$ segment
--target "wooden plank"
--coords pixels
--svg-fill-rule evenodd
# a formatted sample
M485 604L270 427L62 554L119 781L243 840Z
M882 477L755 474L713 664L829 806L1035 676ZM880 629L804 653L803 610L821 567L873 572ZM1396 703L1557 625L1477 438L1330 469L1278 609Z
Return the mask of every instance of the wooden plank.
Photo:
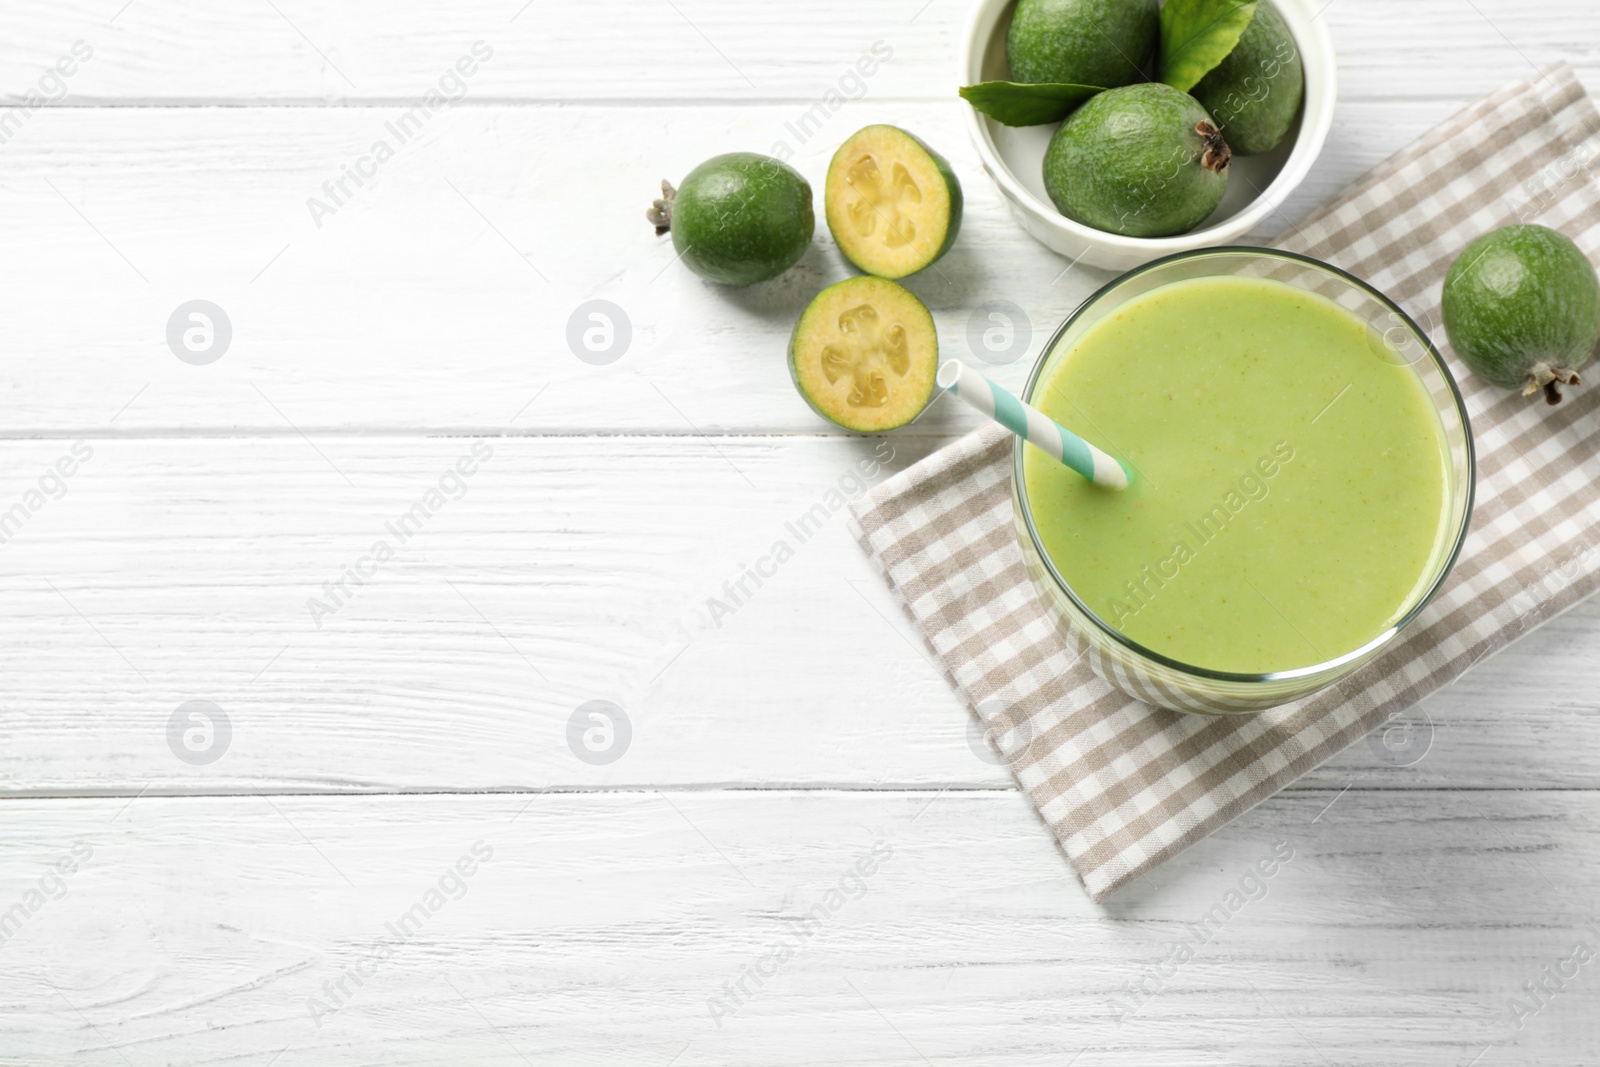
M479 40L494 51L491 59L465 80L466 100L792 100L815 104L831 89L847 96L863 92L848 74L876 42L893 57L864 84L872 98L946 99L954 91L957 48L972 6L970 0L893 0L866 6L835 0L762 7L759 18L735 0L608 0L604 4L530 5L521 0L485 0L447 5L394 5L368 0L329 7L302 0L211 6L201 11L144 0L121 2L28 0L10 5L10 31L0 61L6 100L21 102L43 72L79 38L94 46L95 56L67 81L70 103L347 103L419 99ZM1342 89L1347 99L1373 101L1412 97L1465 99L1563 57L1600 74L1600 62L1586 46L1592 27L1583 6L1553 0L1479 0L1470 6L1437 0L1387 4L1372 0L1337 0L1324 10L1340 50Z
M364 154L398 112L366 109L111 109L50 112L6 146L7 170L0 182L0 241L30 254L0 258L0 304L13 357L0 370L0 435L304 432L815 433L831 430L795 394L784 359L792 322L817 289L847 273L823 226L804 262L784 278L743 291L713 286L689 274L641 217L662 176L679 177L705 157L732 148L765 148L784 133L785 107L476 109L439 116L399 152L334 214L314 223L305 204ZM1053 329L1110 274L1058 258L1021 233L969 149L953 106L898 104L854 107L799 150L794 162L819 186L835 143L860 123L887 119L920 131L952 156L969 192L964 236L946 259L908 284L933 307L945 352L993 359L983 347L990 301L1014 304L1031 339L995 377L1017 387ZM1269 226L1284 230L1365 169L1449 112L1451 104L1344 108L1326 164ZM168 347L169 320L195 298L218 304L231 324L231 342L215 362L197 367ZM580 361L568 338L592 325L579 308L596 298L620 305L632 326L628 348L609 366ZM974 425L969 414L939 405L919 425L942 433ZM611 135L597 148L590 132L600 123Z
M7 800L0 866L6 908L21 902L76 844L80 862L12 930L0 979L0 1034L10 1063L324 1064L692 1063L1061 1064L1225 1063L1462 1064L1492 1048L1481 1062L1574 1066L1590 1062L1597 1037L1592 960L1518 1030L1509 1001L1582 942L1599 949L1589 895L1600 874L1600 801L1591 793L1325 792L1280 796L1103 907L1091 905L1022 799L1010 793L647 793L576 796ZM1205 934L1181 960L1171 946Z
M683 785L1009 788L1008 773L970 748L967 715L846 529L842 501L924 454L938 439L905 436L878 442L819 438L496 438L470 478L449 478L433 515L397 526L474 449L473 439L273 438L85 441L93 455L1 545L0 690L7 737L0 789L13 793L543 789ZM1310 780L1319 785L1595 787L1595 642L1600 608L1590 605L1511 650L1426 705L1432 746L1423 761L1396 767L1361 745ZM620 705L634 730L623 758L591 766L568 747L568 720L591 699ZM206 765L182 761L169 745L168 719L191 699L220 705L234 731L224 756ZM71 446L45 440L5 442L0 515L6 515ZM392 546L392 561L373 554L379 540ZM814 504L827 519L800 526Z

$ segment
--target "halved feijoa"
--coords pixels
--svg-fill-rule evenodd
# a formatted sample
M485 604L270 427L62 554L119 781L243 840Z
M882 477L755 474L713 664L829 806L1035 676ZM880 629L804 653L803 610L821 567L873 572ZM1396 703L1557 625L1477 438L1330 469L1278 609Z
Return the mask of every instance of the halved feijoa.
M904 129L888 125L871 125L851 136L834 155L827 175L824 194L825 219L841 251L850 262L866 273L893 279L905 277L931 265L949 250L958 233L963 209L962 189L947 160Z
M916 296L891 280L864 276L851 278L824 289L803 312L794 329L789 348L790 371L798 391L816 412L843 428L861 432L879 432L902 426L918 416L933 395L938 362L937 336L930 312Z
M663 195L645 215L660 236L670 231L677 254L692 271L708 280L729 285L747 285L773 278L795 265L805 253L814 231L813 193L809 183L795 169L777 159L754 153L738 152L713 157L692 170L675 190L667 180L662 183Z

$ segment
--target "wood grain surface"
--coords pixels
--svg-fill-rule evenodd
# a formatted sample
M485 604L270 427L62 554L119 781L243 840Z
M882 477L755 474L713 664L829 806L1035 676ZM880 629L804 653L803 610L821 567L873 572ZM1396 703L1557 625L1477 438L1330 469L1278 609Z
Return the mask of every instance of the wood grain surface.
M1094 906L845 530L843 512L797 538L798 515L906 468L975 424L942 406L892 438L856 439L818 421L792 391L781 355L793 318L817 288L847 273L825 230L795 272L744 292L717 290L687 272L641 218L657 184L724 150L785 148L816 185L837 142L869 121L905 124L949 155L967 191L968 219L953 254L910 284L931 306L946 350L965 356L985 328L1010 328L1016 353L993 376L1017 386L1053 327L1109 275L1056 257L1021 234L966 143L953 88L967 1L606 0L594 4L15 0L0 49L0 312L8 342L0 384L0 1064L15 1065L697 1064L1048 1065L1592 1065L1600 1048L1600 769L1600 606L1583 605L1474 669L1405 717L1409 755L1363 742L1109 902ZM1577 0L1331 0L1342 101L1315 173L1253 239L1270 241L1380 160L1481 94L1563 58L1600 88L1595 12ZM168 319L195 298L222 307L233 332L224 357L201 367L173 358ZM310 208L434 89L453 97L328 213ZM594 299L622 309L631 337L615 362L584 362L568 338ZM781 538L795 556L735 601L729 587ZM831 89L853 99L801 137L799 125ZM596 706L611 717L610 750L585 747ZM875 45L892 55L857 86L847 75Z

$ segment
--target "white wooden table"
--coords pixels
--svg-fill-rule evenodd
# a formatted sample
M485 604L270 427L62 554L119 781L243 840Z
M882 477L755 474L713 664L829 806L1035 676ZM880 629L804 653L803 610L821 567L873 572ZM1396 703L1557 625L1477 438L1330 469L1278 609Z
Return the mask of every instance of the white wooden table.
M1048 254L1013 226L965 142L953 89L962 0L475 2L11 0L0 19L0 135L0 437L0 673L0 1064L384 1064L1593 1064L1600 1055L1600 963L1568 962L1600 912L1600 604L1578 609L1475 671L1420 709L1427 755L1406 767L1362 744L1103 906L1092 905L1005 771L971 746L967 714L928 662L837 516L718 626L706 604L880 443L832 433L795 397L782 360L789 325L813 291L846 273L824 230L799 269L762 288L723 292L689 275L641 217L658 183L723 150L787 148L814 183L839 140L869 121L906 124L953 158L968 193L967 224L941 271L911 284L933 308L946 348L964 352L971 308L1009 299L1032 318L1027 356L995 373L1015 386L1049 330L1106 276ZM1331 143L1277 230L1475 96L1564 57L1600 90L1596 14L1581 0L1332 0L1344 90ZM1276 846L1294 851L1258 899L1176 969L1166 948ZM196 298L223 309L232 337L213 363L180 361L167 341L169 317ZM568 345L569 319L591 299L623 308L632 334L614 363L583 362ZM944 409L887 442L899 470L972 425ZM606 753L569 746L569 721L590 700L622 708ZM457 105L414 114L403 144L389 129L442 81ZM893 58L858 84L850 71L878 42ZM189 701L213 704L209 738ZM403 542L390 528L421 503Z

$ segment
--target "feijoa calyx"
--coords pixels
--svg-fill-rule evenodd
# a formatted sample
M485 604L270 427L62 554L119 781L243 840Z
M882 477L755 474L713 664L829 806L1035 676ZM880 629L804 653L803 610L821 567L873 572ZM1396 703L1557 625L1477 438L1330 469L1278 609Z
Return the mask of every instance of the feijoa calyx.
M873 125L862 129L845 141L831 160L824 188L825 219L843 255L861 271L896 280L928 267L945 254L955 242L963 212L963 191L948 161L911 133L891 125Z
M694 168L675 190L667 180L662 183L663 195L645 214L660 236L670 231L677 254L693 272L713 282L741 286L768 280L788 270L802 258L814 232L813 194L809 183L795 169L776 159L751 152L721 154Z
M844 428L860 432L880 432L902 426L920 414L933 395L938 362L937 336L931 313L916 296L892 280L859 275L826 288L812 301L795 325L789 348L789 367L798 392L819 415Z
M1110 89L1091 98L1065 121L1052 138L1044 158L1044 185L1056 208L1071 219L1103 231L1134 237L1163 237L1190 231L1217 208L1226 190L1231 149L1210 114L1191 96L1158 81Z
M1274 149L1287 134L1299 110L1304 92L1303 64L1293 38L1280 12L1267 0L1260 0L1236 47L1189 91L1213 117L1232 150L1239 155L1260 154Z
M1586 255L1566 236L1543 226L1519 224L1497 229L1472 241L1450 265L1443 287L1442 311L1446 332L1457 355L1481 378L1503 386L1521 388L1524 395L1542 393L1550 405L1561 402L1561 385L1579 385L1578 369L1586 362L1600 337L1600 280Z
M1007 58L1013 81L1031 83L1069 83L1106 88L1128 85L1145 77L1143 69L1160 41L1159 0L1017 0L1007 35Z

